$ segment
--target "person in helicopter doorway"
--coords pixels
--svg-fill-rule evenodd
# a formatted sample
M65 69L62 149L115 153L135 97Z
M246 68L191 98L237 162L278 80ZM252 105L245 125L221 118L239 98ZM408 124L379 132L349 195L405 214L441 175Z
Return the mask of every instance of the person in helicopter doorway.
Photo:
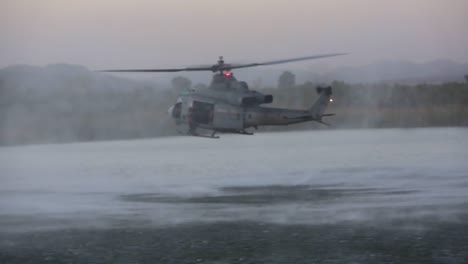
M196 130L197 126L194 115L196 114L193 108L189 108L188 120L189 130L189 134L194 135L196 135Z

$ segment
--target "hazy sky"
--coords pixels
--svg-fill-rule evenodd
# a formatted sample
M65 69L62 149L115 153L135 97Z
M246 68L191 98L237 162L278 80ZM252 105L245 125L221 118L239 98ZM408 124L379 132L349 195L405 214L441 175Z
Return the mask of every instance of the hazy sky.
M234 0L230 1L208 0L16 0L0 0L0 67L16 64L42 65L62 62L86 65L89 69L167 66L180 66L215 62L218 55L224 55L227 60L242 62L335 52L350 52L352 55L326 60L331 65L365 64L378 60L410 60L421 62L442 58L468 63L468 0L287 0Z

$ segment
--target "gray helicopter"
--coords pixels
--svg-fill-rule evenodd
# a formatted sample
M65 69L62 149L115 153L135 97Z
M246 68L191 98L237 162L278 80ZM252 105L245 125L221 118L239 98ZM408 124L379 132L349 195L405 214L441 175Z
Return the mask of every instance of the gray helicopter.
M169 108L169 115L174 119L179 133L194 136L217 138L216 133L231 133L247 135L254 135L247 131L248 127L256 129L260 126L279 126L314 121L327 125L321 118L334 115L324 113L327 106L332 100L332 87L316 87L318 97L308 110L300 110L266 107L260 105L273 103L273 96L248 89L247 83L236 79L232 71L234 69L271 65L345 55L344 53L335 53L264 62L260 63L238 64L226 64L221 55L216 65L212 65L181 68L157 69L133 69L105 70L101 72L169 72L192 71L211 71L215 73L210 86L204 89L186 91L180 94L174 105ZM212 133L200 133L200 131L208 131Z

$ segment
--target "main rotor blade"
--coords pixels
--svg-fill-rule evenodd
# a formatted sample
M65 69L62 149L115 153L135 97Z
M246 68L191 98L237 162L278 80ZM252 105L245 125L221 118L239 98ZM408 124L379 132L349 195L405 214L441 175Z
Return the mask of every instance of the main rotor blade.
M341 56L342 55L347 55L347 53L334 53L332 54L326 54L310 56L294 58L278 60L264 62L258 63L243 64L237 65L229 65L229 69L243 68L261 66L271 65L287 63L299 61L309 60L318 59L329 57Z
M171 72L190 71L211 71L213 70L212 66L208 67L194 67L182 68L162 69L123 69L105 70L101 70L98 72Z
M233 69L261 66L280 64L307 60L318 59L337 56L346 55L346 53L335 53L331 54L326 54L310 56L294 58L279 60L270 61L258 63L238 64L215 64L211 66L200 66L181 68L155 69L123 69L103 70L98 71L100 72L161 72L170 72L193 71L210 71L214 72L219 71L227 71Z

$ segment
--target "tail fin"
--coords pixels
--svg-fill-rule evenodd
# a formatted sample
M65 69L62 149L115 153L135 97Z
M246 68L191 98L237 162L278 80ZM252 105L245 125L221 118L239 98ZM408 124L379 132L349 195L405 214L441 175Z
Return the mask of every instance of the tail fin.
M310 109L310 112L312 116L315 120L321 121L322 117L328 115L324 115L324 113L328 104L329 104L332 92L332 87L317 87L316 90L319 95L319 96Z

